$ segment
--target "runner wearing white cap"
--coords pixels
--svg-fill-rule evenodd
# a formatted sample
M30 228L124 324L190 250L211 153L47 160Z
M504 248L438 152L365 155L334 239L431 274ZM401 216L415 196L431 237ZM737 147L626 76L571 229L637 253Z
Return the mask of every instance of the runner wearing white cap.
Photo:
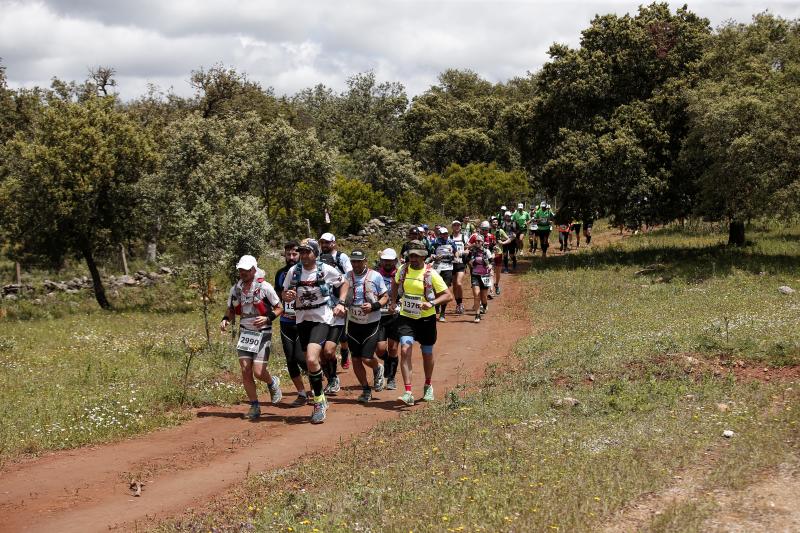
M335 352L337 343L340 345L341 363L343 369L347 369L350 367L349 354L347 339L345 332L346 328L346 321L342 318L334 326L341 326L339 333L340 337L333 345L332 352L330 347L326 347L325 354L327 360L332 367L329 378L333 378L334 383L329 388L329 392L337 393L340 387L336 373L336 361ZM332 233L326 232L321 235L319 241L322 254L330 254L333 259L333 265L341 274L345 275L352 270L352 265L347 255L337 250L336 238Z
M236 348L240 364L243 385L250 403L250 408L245 417L255 421L260 415L260 407L254 377L268 384L272 403L277 404L282 397L278 376L272 376L266 366L269 358L272 333L272 321L283 312L279 298L272 286L261 277L256 278L257 262L252 255L243 255L236 265L240 279L230 290L227 307L220 324L220 330L224 333L237 314L241 316L238 340Z
M390 302L381 308L381 321L376 352L380 358L384 360L386 388L390 390L396 389L396 374L399 363L399 336L397 326L397 312L390 312ZM387 288L390 292L397 271L398 257L394 249L388 248L381 252L378 272L382 277Z
M438 234L437 239L432 243L433 253L432 259L434 268L440 275L448 287L451 287L453 283L453 275L454 263L457 247L455 243L449 236L449 230L443 226L438 229ZM438 305L436 310L439 315L439 322L445 322L445 315L447 304L447 300Z

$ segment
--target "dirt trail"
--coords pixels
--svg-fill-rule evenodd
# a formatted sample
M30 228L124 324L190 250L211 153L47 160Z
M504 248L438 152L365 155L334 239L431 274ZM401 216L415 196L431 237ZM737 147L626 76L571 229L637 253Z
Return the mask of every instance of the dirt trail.
M310 407L295 409L288 407L295 394L287 394L281 405L262 404L262 418L255 423L242 420L246 405L227 408L205 408L197 410L195 419L178 427L163 430L119 443L54 453L36 460L12 466L0 473L0 531L101 531L116 528L131 528L183 512L221 494L243 480L249 472L262 471L287 465L310 453L320 453L384 420L409 410L396 402L399 391L383 391L367 406L358 405L356 398L360 391L352 371L342 371L343 391L330 399L331 406L326 422L318 427L308 423ZM471 315L448 315L448 322L439 325L434 382L438 398L444 398L447 390L458 384L481 376L487 362L505 357L518 339L530 331L530 323L524 310L526 305L525 285L518 276L504 276L502 296L492 301L485 319L481 324L473 324ZM418 348L415 348L414 392L420 395L424 379ZM146 482L142 497L132 497L129 488L131 478ZM471 293L465 290L465 304L468 309L472 306ZM522 272L528 264L525 260L520 266ZM425 408L419 404L411 409Z

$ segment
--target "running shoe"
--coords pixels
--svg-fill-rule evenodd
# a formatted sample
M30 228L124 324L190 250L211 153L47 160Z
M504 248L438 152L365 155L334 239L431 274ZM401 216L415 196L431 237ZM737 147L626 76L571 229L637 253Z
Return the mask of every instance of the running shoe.
M434 401L434 394L432 385L424 385L423 393L423 397L422 400L428 402Z
M496 295L499 296L500 296L501 292L501 290L499 286L497 286L495 290Z
M276 376L272 375L273 381L272 385L268 386L271 398L271 403L276 404L280 402L282 398L282 392L280 388L280 379Z
M474 323L480 323L481 321L481 317L479 312L478 314L476 314L474 319Z
M324 400L319 402L314 402L313 410L311 417L311 424L318 424L323 423L326 417L326 413L328 406L328 402Z
M385 368L384 365L379 365L373 370L374 384L374 388L375 392L381 392L384 388L384 372Z
M384 387L388 390L396 390L396 381L394 378L390 378L387 380L386 387Z
M490 300L494 299L494 297L492 293L490 293L492 292L488 293L488 299Z
M413 395L410 391L406 391L402 396L398 398L398 400L408 406L413 406L414 404L414 399Z
M245 417L246 418L250 420L255 420L259 418L261 413L260 409L260 405L256 404L252 404Z
M486 305L481 304L480 309L480 314L484 314L487 312L488 306Z
M458 304L456 307L456 314L460 314L458 315L464 314L464 308L463 304Z
M340 379L339 379L338 375L332 378L328 383L324 390L324 394L330 394L332 395L338 393L341 389Z
M349 356L345 359L341 362L341 367L344 369L349 369L351 365Z
M440 322L446 322L446 319L444 315L441 315L438 320Z
M365 389L362 393L357 399L358 402L363 403L368 403L372 398L372 391L369 389Z
M295 399L290 405L292 407L301 407L305 405L309 402L308 397L305 395L298 395Z

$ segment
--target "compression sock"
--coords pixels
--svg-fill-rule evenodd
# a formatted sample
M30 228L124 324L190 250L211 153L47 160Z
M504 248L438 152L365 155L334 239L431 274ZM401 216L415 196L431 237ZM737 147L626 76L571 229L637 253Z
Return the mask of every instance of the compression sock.
M323 374L322 370L313 373L309 373L309 380L313 393L315 397L321 396L323 391Z
M386 366L386 376L390 379L394 379L398 368L399 358L388 357L387 353Z
M426 385L430 386L431 384L431 378L426 378L425 381L425 385Z
M410 384L405 384L405 391L410 393L411 391L412 393L412 385Z

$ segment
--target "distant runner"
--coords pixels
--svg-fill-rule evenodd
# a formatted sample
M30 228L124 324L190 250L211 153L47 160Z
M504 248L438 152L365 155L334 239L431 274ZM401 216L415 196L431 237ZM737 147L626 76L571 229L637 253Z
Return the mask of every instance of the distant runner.
M451 287L453 283L453 274L454 264L457 248L456 244L449 236L449 230L445 227L439 227L439 237L432 243L433 251L433 266L440 275L448 287ZM446 322L445 313L447 305L447 300L437 306L437 310L440 322Z
M388 303L381 308L381 319L378 342L376 350L380 358L384 361L386 385L387 390L396 390L396 374L399 364L399 335L397 330L398 314L390 311L390 306ZM391 294L391 290L397 270L398 257L394 249L388 248L381 252L378 273L383 277L384 283Z
M261 278L256 278L257 262L252 255L243 255L236 265L240 279L230 290L227 307L220 324L220 330L224 333L237 314L241 316L238 340L236 349L240 364L243 384L250 403L250 408L245 417L251 420L259 419L261 412L254 377L268 384L272 403L277 404L283 398L278 377L271 375L267 367L269 358L272 333L271 322L282 313L280 301L273 287Z
M465 259L470 268L471 276L471 285L473 293L473 311L475 315L474 322L478 324L481 320L481 315L487 311L488 307L488 297L489 289L492 284L492 274L491 257L484 248L483 236L478 235L470 246L469 252Z
M460 221L454 220L452 223L452 231L451 238L455 244L456 248L456 252L453 263L453 283L452 288L456 304L456 314L464 314L463 297L463 279L465 275L466 265L464 258L468 252L467 248L468 244L469 235L461 231L462 225Z
M491 226L491 232L494 237L494 241L495 243L493 247L494 257L494 290L496 295L499 296L501 292L500 288L501 270L504 258L504 247L511 244L513 240L513 237L508 235L499 225L499 221L497 219L493 219Z
M512 213L506 211L502 220L499 225L509 238L507 244L503 244L502 248L503 258L503 272L509 272L516 270L517 259L516 255L517 249L517 238L518 228L517 224L512 218ZM509 260L511 260L511 266L509 266Z
M350 260L347 255L337 250L336 239L332 233L327 232L320 236L319 243L322 253L331 255L333 259L333 265L342 275L346 274L352 270L352 266ZM350 367L347 339L344 333L344 328L343 326L340 342L341 365L344 370ZM336 377L335 354L335 346L332 355L334 363L332 372L338 385L338 377ZM330 357L331 354L329 348L327 352Z
M527 231L531 217L529 213L525 211L523 203L518 203L517 208L511 216L512 220L516 223L517 227L516 238L516 249L520 255L524 253L524 236Z
M542 201L539 208L534 215L538 226L537 233L542 249L542 257L546 257L549 246L549 237L551 230L551 223L554 215L545 201Z

